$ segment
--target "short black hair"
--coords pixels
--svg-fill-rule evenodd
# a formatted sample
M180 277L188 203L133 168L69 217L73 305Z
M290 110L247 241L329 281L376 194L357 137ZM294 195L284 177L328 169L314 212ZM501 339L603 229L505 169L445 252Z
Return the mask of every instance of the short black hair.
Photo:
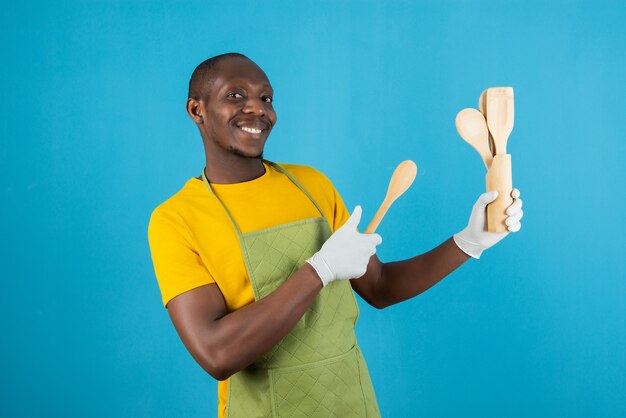
M189 84L188 98L198 100L208 97L210 92L210 88L217 76L216 72L216 68L219 63L225 59L237 57L248 59L250 59L241 53L231 52L212 57L204 61L196 67L192 74Z

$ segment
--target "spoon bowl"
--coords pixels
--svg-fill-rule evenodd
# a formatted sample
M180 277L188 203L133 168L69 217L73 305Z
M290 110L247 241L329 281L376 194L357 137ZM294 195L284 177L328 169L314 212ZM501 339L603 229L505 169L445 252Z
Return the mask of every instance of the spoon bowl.
M374 233L393 202L407 190L413 182L417 174L417 166L412 160L405 160L396 167L390 181L385 199L379 208L374 217L366 229L364 233Z
M485 118L481 112L472 108L467 108L460 111L457 115L455 122L457 130L460 136L479 153L488 170L492 162L493 156L490 151L488 146L489 136L489 132Z

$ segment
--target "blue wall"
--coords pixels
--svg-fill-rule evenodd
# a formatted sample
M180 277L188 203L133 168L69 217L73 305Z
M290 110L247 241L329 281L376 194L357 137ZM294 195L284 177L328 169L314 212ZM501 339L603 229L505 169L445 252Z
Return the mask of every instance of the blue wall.
M622 1L474 1L356 2L34 1L4 5L0 20L2 67L0 104L1 264L0 417L204 417L216 414L216 384L187 354L162 306L146 240L150 211L177 190L203 167L203 150L197 130L184 111L188 78L195 65L212 54L239 50L260 63L274 84L279 120L265 153L272 160L313 165L329 176L350 208L360 203L368 220L385 194L388 179L398 161L414 159L421 170L411 190L397 202L379 230L385 240L378 254L385 261L407 258L432 248L465 226L474 200L484 189L484 169L476 153L455 134L454 117L461 108L474 107L481 90L490 86L510 85L516 89L516 125L509 141L515 185L521 190L526 214L521 230L416 299L378 312L363 304L358 333L385 417L626 417L626 299L624 197L626 30L626 4Z

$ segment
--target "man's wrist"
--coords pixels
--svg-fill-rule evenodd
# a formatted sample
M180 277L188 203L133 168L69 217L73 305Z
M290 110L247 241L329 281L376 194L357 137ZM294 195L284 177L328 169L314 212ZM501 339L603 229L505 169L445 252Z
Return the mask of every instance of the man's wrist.
M333 274L322 256L318 252L306 261L316 272L318 277L321 281L324 287L332 280Z
M322 288L325 286L319 275L313 266L310 263L306 262L299 268L305 273L303 276L306 277L307 281L315 284L316 287L319 286Z
M453 235L453 239L456 244L462 251L468 255L473 258L479 259L484 249L483 247L464 238L462 232Z

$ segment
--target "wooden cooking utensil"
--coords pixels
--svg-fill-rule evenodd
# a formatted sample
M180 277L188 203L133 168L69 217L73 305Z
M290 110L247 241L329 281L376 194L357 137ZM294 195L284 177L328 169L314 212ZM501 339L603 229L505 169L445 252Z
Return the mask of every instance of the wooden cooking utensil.
M507 219L506 210L514 201L511 195L512 189L512 177L511 154L497 154L494 158L486 176L486 191L498 190L498 196L495 201L487 205L487 230L490 232L507 232L508 228L504 221Z
M509 136L513 128L514 122L514 96L512 87L488 88L486 95L486 108L487 114L486 118L488 126L494 140L496 150L496 154L506 154L506 144Z
M487 90L484 90L481 94L478 101L478 107L480 112L482 113L486 120L487 116L486 103L486 94ZM489 145L489 146L492 156L496 154L495 145L491 134L490 132L488 137Z
M394 201L406 191L412 185L417 173L417 166L412 160L405 160L398 165L393 173L389 184L387 193L385 198L375 215L373 219L365 230L365 233L374 233L388 210Z
M496 153L486 177L487 191L495 190L499 192L498 198L487 206L487 228L489 232L507 232L508 228L504 222L507 216L505 210L514 202L511 196L512 186L512 177L511 156L505 152L508 138L513 128L514 120L514 102L513 89L509 87L499 87L497 88L489 88L486 93L486 115L488 127L493 137Z
M488 90L484 90L481 94L478 101L479 111L484 115L486 115L486 103L485 105L486 91Z
M493 157L488 145L488 139L489 133L486 121L482 113L475 109L467 108L460 111L457 115L455 123L459 135L479 153L487 169L490 167Z

